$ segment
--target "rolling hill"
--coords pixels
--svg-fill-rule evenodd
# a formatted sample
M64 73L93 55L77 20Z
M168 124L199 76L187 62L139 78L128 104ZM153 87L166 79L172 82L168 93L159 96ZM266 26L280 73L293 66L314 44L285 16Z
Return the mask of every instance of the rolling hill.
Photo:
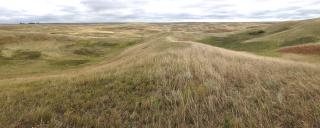
M24 35L26 39L13 35L11 40L1 37L2 43L1 48L12 53L17 56L2 55L0 72L12 73L10 77L0 77L0 127L226 127L320 127L320 69L319 64L305 61L292 61L279 57L275 58L255 55L247 52L259 53L280 48L278 45L269 49L257 45L251 41L271 42L270 38L280 38L283 33L292 34L296 32L305 32L303 25L319 22L315 20L307 23L214 23L200 23L196 24L188 23L156 24L121 24L61 26L57 25L5 26L0 27L3 33L20 34ZM67 59L71 60L85 58L90 61L74 65L63 64L56 68L52 68L52 60ZM40 51L41 55L35 58L22 56L31 52ZM48 31L39 33L30 39L29 34L39 29ZM271 27L282 26L291 28L281 31ZM91 55L92 51L103 50L99 56ZM49 70L38 71L37 66L44 67ZM15 52L20 50L29 51L21 54ZM23 47L19 47L21 43L26 43ZM12 67L7 72L6 66ZM27 69L31 71L20 74ZM84 48L89 49L85 50L75 51ZM316 37L316 33L309 35ZM317 30L308 30L310 33ZM249 51L241 52L232 50Z
M298 49L300 48L304 49L305 45L314 44L311 46L319 47L320 35L320 28L318 27L320 24L320 19L312 19L310 20L292 21L273 23L268 26L269 27L251 29L232 34L222 37L211 36L199 41L201 42L209 44L216 46L234 50L252 52L260 55L275 56L284 56L289 53L293 53L298 54L302 52L297 52L290 50L279 50L288 47L298 46L294 49ZM319 60L319 54L316 52L312 52L314 56L312 60ZM305 56L305 58L310 58L310 56ZM303 59L304 62L309 60ZM312 49L318 49L314 48ZM311 53L308 54L311 55Z

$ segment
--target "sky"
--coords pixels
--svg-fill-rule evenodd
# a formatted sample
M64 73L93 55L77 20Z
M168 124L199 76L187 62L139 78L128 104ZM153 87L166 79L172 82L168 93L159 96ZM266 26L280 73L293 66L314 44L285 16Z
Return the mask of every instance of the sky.
M274 21L295 20L315 18L320 18L320 0L0 0L0 23L38 22L47 23L80 23L103 22L225 22L248 21Z

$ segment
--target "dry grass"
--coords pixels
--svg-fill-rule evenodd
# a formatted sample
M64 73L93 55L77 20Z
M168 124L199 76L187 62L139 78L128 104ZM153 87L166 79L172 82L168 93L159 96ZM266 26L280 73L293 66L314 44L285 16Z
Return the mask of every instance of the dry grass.
M125 31L116 34L108 33L110 36L99 37L93 36L86 36L96 33L100 33L99 28L104 26L96 25L33 25L11 25L7 26L3 24L0 28L0 55L1 53L0 62L0 79L10 78L14 78L22 76L28 76L37 74L42 75L53 72L60 72L71 69L78 68L94 64L118 54L126 48L141 42L143 35L136 33L131 33L132 36L128 36ZM78 32L82 36L71 34L73 32ZM75 29L81 30L79 32ZM85 30L91 30L86 32Z
M144 42L124 50L121 54L95 65L85 67L81 69L54 75L21 77L14 79L8 79L0 80L0 127L226 127L320 127L320 85L320 69L318 65L308 63L288 61L274 58L262 57L240 52L235 52L190 41L179 41L181 35L177 36L173 33L164 32L144 38Z

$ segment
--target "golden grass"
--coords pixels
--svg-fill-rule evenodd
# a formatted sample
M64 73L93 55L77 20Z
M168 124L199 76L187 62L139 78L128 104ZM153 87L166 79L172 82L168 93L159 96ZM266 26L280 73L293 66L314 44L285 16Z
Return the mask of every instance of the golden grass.
M121 54L95 65L85 67L80 70L71 71L53 75L21 77L17 78L0 80L0 127L289 127L320 127L320 76L320 70L319 65L309 63L288 61L280 59L256 56L251 54L231 51L181 39L189 39L170 33L164 32L145 38L144 42L124 50Z

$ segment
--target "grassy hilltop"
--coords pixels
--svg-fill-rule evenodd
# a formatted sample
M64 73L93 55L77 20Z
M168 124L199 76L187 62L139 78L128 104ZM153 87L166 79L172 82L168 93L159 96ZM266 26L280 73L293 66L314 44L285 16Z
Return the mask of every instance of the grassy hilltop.
M278 23L178 23L156 24L126 24L46 25L0 25L0 127L222 127L226 128L237 127L320 127L320 67L318 62L319 54L317 49L310 53L306 48L313 49L318 46L319 38L315 24L320 24L318 20L309 20Z

